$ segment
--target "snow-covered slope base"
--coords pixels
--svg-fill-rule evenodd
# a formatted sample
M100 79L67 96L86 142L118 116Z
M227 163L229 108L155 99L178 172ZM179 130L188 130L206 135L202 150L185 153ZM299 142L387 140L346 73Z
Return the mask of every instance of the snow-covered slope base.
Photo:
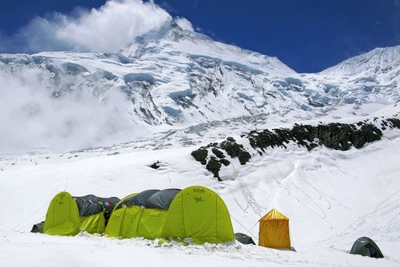
M239 164L230 167L229 179L219 182L189 155L198 145L188 146L177 132L168 137L169 146L165 146L166 138L126 145L71 153L4 157L0 162L0 198L3 205L0 220L0 261L2 266L121 266L134 263L139 266L175 266L184 264L192 266L399 266L400 228L400 164L400 130L394 129L387 132L380 141L367 144L362 148L339 151L318 147L309 152L303 147L292 146L288 149L281 148L271 149L261 156L254 156L244 167ZM171 243L158 246L156 241L137 239L119 240L82 233L74 237L61 237L30 233L32 225L44 219L48 203L58 191L66 190L75 195L93 194L104 197L113 196L123 197L131 193L151 188L182 188L195 184L206 186L220 194L229 209L235 232L243 232L258 240L258 219L271 209L276 208L289 218L292 244L296 251L284 251L237 243L195 246ZM348 254L353 242L364 235L373 239L381 249L386 258L378 259ZM231 133L232 124L208 128L205 136L200 137L205 144L214 141L220 132ZM160 161L160 169L155 169L148 167L156 161ZM238 124L237 132L246 131L246 124ZM153 150L158 141L163 149ZM399 113L398 107L392 107L391 113ZM240 136L232 134L235 139L240 140Z

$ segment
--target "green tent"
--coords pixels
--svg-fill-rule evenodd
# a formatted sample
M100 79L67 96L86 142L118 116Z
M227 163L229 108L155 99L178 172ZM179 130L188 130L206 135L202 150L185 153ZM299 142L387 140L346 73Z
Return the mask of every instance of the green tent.
M88 195L80 197L73 197L67 192L60 192L51 200L46 216L42 232L46 234L55 235L77 235L81 230L92 234L95 233L103 233L109 217L116 203L120 201L120 199L115 197L107 198L103 198L92 195ZM39 223L32 228L31 232L37 232L41 231Z
M375 242L371 239L367 237L362 237L358 239L357 239L353 245L350 251L350 254L355 254L376 258L382 258L384 257L381 251Z
M43 233L51 235L77 235L80 231L80 224L79 211L75 201L72 197L68 192L60 192L51 201L47 212L43 230Z
M177 189L169 189L161 190L153 189L130 195L121 200L116 206L113 211L105 231L108 237L130 238L131 237L142 237L150 239L163 238L170 238L195 244L210 243L220 243L229 242L234 240L234 235L229 212L224 202L218 194L207 188L200 186L191 186L183 190Z

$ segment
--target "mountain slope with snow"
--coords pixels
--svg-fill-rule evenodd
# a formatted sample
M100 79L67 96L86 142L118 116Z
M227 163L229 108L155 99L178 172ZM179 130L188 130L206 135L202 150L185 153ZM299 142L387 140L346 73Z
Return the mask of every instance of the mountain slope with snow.
M399 47L377 49L319 73L297 74L277 59L216 42L201 34L183 30L172 21L135 39L123 49L114 53L45 52L32 55L0 55L0 198L3 208L0 218L0 265L9 267L34 266L122 266L131 264L170 267L184 264L192 266L400 266L400 206L400 164L400 130L395 127L381 127L386 118L399 118ZM184 245L172 242L159 245L157 241L135 238L122 240L84 233L74 237L64 237L30 233L31 227L45 218L47 207L54 195L61 191L67 191L74 195L116 196L120 198L148 189L184 188L193 185L210 187L220 195L229 209L234 231L247 234L258 242L258 220L272 208L276 208L290 219L291 242L296 251L277 250L234 242L227 244ZM333 123L359 125L358 121L376 124L383 132L382 137L357 148L348 143L348 151L334 150L321 145L309 150L293 141L278 147L265 147L262 152L250 149L251 143L244 137L262 130L289 128L301 124L312 126ZM252 153L246 165L234 160L220 171L221 182L190 154L200 147L217 143L230 137ZM378 259L349 254L352 244L361 236L368 236L377 243L386 258ZM149 167L156 162L159 169ZM322 141L315 138L310 143Z
M399 101L398 81L400 76L398 47L375 50L317 74L298 74L277 59L214 41L199 33L183 30L173 21L169 21L161 27L138 37L124 48L114 53L95 54L91 53L47 52L31 55L0 55L0 76L3 82L0 99L2 108L0 118L6 130L0 131L1 153L44 151L66 151L74 149L104 146L146 138L156 132L185 128L199 124L250 116L277 114L283 121L286 114L296 112L299 120L328 116L337 117L334 112L344 109L346 116L362 116ZM44 120L51 122L52 127L42 124ZM372 68L381 70L371 73ZM10 135L9 131L20 133Z
M234 162L224 170L224 177L229 178L220 183L189 155L198 146L187 143L209 143L228 133L238 140L242 140L238 133L245 132L253 123L240 123L233 121L190 129L190 133L178 131L160 138L110 147L99 147L95 149L58 154L54 153L3 157L0 162L0 200L5 203L0 221L0 260L4 266L65 266L73 264L77 266L90 265L105 266L135 264L147 266L174 266L184 263L193 266L372 266L399 266L400 226L398 215L400 197L399 184L400 170L398 162L400 151L400 131L396 129L388 130L380 141L367 144L362 148L338 151L322 147L310 150L291 144L288 149L281 148L269 149L262 155L255 153L248 164L244 165ZM220 195L228 207L235 232L240 232L250 235L257 243L258 237L258 220L272 208L276 208L290 219L291 242L296 251L279 250L237 243L225 244L184 245L176 243L166 243L160 247L157 241L135 238L123 240L82 233L74 237L50 236L29 232L33 224L43 221L50 200L59 192L65 190L74 195L94 194L105 197L116 196L121 198L132 193L149 189L184 188L195 184L209 187ZM349 254L352 245L360 236L368 236L377 243L386 258L378 259ZM399 113L399 106L389 107L388 114ZM154 169L149 166L158 160L160 168ZM371 114L371 119L378 114Z

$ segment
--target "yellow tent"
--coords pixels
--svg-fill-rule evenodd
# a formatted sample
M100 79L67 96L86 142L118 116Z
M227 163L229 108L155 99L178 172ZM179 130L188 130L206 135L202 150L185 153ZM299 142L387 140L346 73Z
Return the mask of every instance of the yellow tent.
M51 235L77 235L80 231L80 222L78 206L72 196L67 192L60 192L53 198L48 208L44 225L43 233Z
M273 248L284 248L290 249L291 247L290 237L289 230L289 219L285 216L275 209L273 209L264 216L259 220L259 240L258 245L261 246Z
M105 231L106 221L109 217L115 205L120 199L115 197L107 198L102 198L92 195L88 195L80 197L73 197L67 192L60 192L50 202L44 223L43 229L43 233L53 235L77 235L81 230L92 234L95 233L102 233Z
M161 238L179 240L194 244L231 242L235 239L229 212L222 198L215 192L210 189L200 186L191 186L182 190L178 189L168 189L160 190L152 189L143 191L137 194L132 194L124 198L115 206L107 226L105 232L108 237L117 237L121 238L142 237L149 239Z

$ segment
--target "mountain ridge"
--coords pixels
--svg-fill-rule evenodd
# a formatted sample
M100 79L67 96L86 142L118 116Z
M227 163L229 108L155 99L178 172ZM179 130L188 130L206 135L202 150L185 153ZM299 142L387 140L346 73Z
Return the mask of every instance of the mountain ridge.
M342 62L336 65L326 69L321 72L323 73L330 74L336 73L349 76L359 74L363 72L376 73L385 73L389 72L400 65L400 45L397 46L384 48L376 48L368 52L358 56L353 57Z
M134 42L114 53L44 52L30 55L22 54L0 54L0 74L5 84L2 91L4 104L10 107L1 118L12 128L34 127L31 133L36 136L25 142L30 147L53 147L66 140L72 140L83 134L81 146L92 147L136 140L157 132L185 128L203 123L264 114L281 114L281 120L288 113L296 112L299 120L316 118L321 116L336 117L335 112L344 108L349 116L363 116L399 101L400 64L398 58L400 47L378 49L344 62L319 73L298 74L276 58L217 42L204 35L182 29L171 20L161 27L136 38ZM0 132L2 139L17 146L22 141ZM383 57L386 61L379 66L379 71L371 72L372 67L382 61L375 59ZM356 73L349 75L340 74L345 69L358 69ZM43 121L43 117L53 121L54 130L50 128ZM362 70L364 60L372 62ZM21 99L10 106L17 94ZM19 113L18 125L12 117ZM89 131L84 130L84 124L88 126ZM8 86L18 91L7 90ZM381 71L384 65L387 71Z

